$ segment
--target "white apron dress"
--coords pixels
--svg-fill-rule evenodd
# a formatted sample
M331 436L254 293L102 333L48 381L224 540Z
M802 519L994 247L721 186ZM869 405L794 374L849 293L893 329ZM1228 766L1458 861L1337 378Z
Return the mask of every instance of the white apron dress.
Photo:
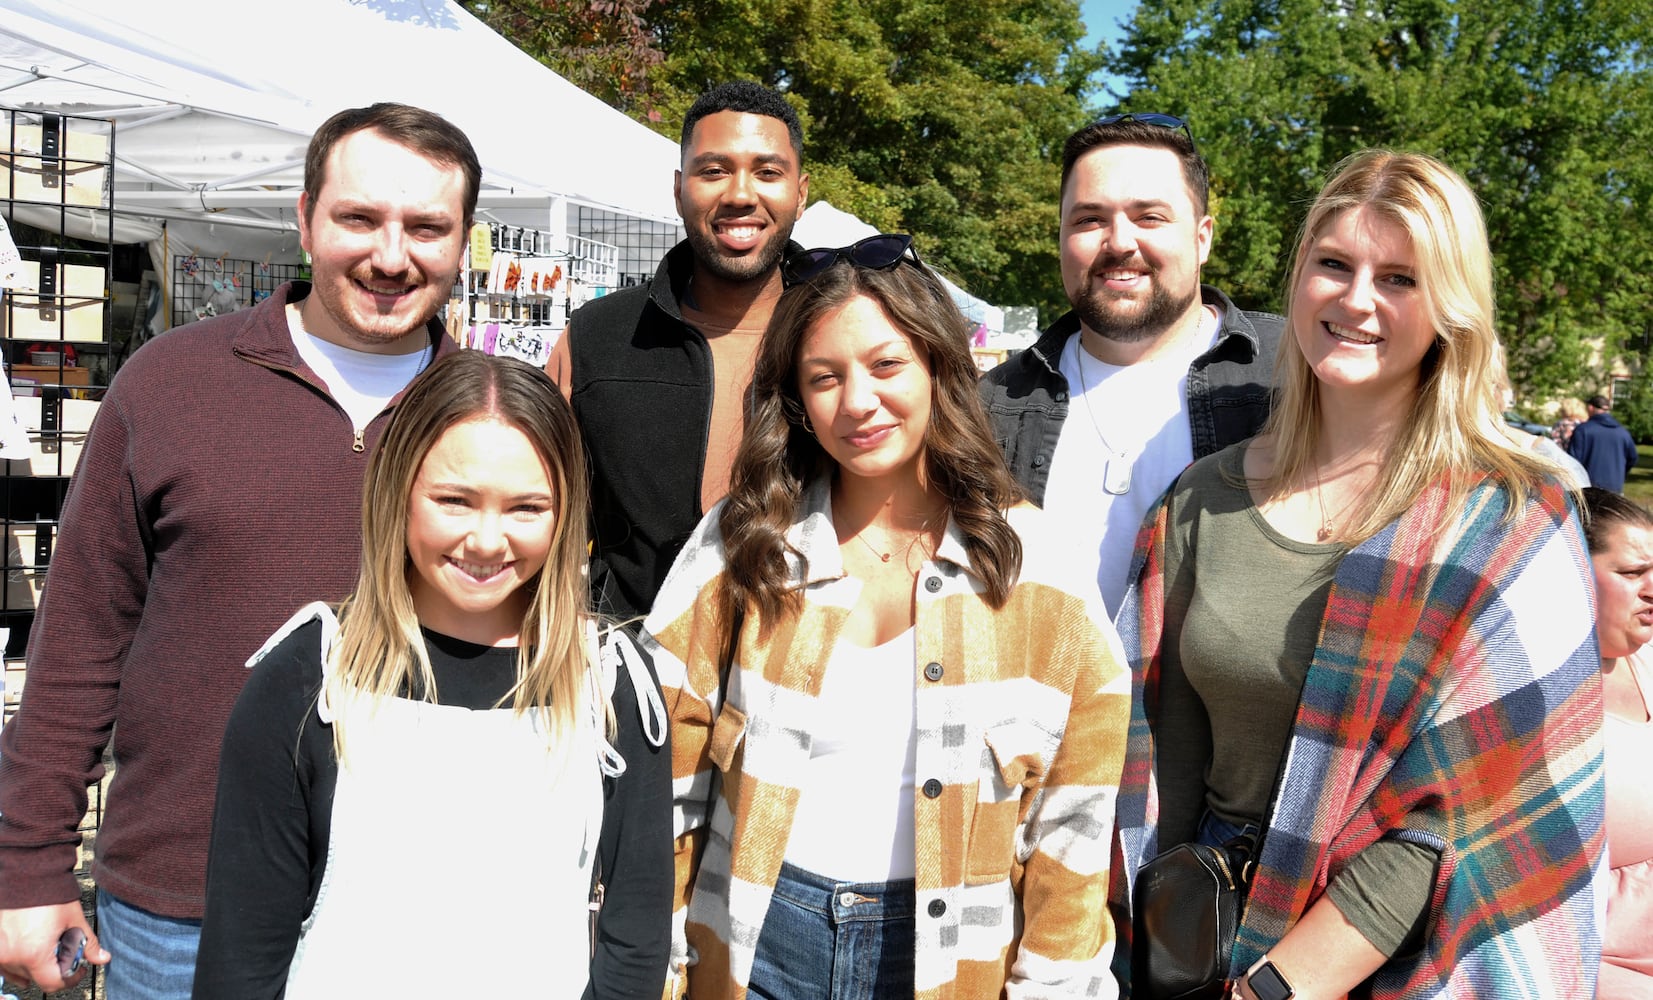
M305 925L289 974L286 997L295 1000L364 996L399 998L438 996L509 982L513 996L579 998L589 975L588 901L603 812L601 753L612 752L600 735L601 697L594 678L587 678L588 702L562 746L551 749L535 710L519 716L509 707L481 712L396 698L354 703L333 709L348 719L348 760L339 767L326 866L315 907Z

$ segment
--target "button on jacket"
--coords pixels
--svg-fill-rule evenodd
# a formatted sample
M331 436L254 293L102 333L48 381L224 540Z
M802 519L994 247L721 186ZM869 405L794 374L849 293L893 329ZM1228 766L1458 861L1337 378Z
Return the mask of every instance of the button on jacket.
M1040 996L1113 996L1116 985L1108 970L1114 937L1105 906L1113 813L1129 706L1129 678L1117 639L1092 583L1073 570L1039 510L1024 504L1008 514L1026 549L1023 568L1004 609L987 605L955 523L917 576L915 662L917 740L914 802L916 850L915 993L924 998L997 998L1021 985ZM672 720L678 872L672 986L699 999L746 996L754 952L784 855L812 743L809 723L824 671L862 585L842 569L826 479L809 486L788 539L804 558L793 567L805 598L801 612L768 628L754 610L744 617L728 683L721 681L723 636L716 590L725 566L718 525L721 505L704 520L676 563L645 625L645 648L654 658Z

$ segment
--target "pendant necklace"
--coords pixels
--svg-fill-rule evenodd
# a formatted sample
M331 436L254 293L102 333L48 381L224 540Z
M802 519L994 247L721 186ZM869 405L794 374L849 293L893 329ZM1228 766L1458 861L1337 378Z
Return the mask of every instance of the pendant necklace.
M1126 452L1113 446L1102 432L1088 398L1088 377L1085 370L1085 356L1087 352L1083 345L1082 334L1075 344L1081 384L1081 397L1091 424L1106 453L1103 465L1102 485L1105 492L1113 496L1121 496L1129 492L1131 485L1131 463Z
M1329 541L1333 534L1333 529L1324 504L1323 493L1317 469L1312 469L1316 501L1320 511L1321 525L1317 532L1317 540L1322 543Z
M881 551L865 538L864 532L857 532L856 537L876 556L884 563L889 563L894 555L894 550L887 552ZM923 534L921 530L914 535L904 549L904 553L909 554Z

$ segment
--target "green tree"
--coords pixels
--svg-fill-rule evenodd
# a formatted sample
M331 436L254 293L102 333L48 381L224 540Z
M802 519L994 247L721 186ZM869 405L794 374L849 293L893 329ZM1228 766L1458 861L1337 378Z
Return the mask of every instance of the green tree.
M730 79L753 79L785 92L805 124L811 192L883 230L912 232L922 256L977 294L997 303L1039 305L1046 321L1065 308L1058 270L1056 233L1059 144L1084 121L1103 54L1084 45L1077 0L982 0L969 4L933 0L463 0L468 8L526 51L593 94L675 139L690 103L705 88Z
M653 71L664 58L644 16L651 7L664 0L461 0L461 5L513 43L585 91L640 120L653 123L660 121Z
M1636 441L1644 443L1653 442L1653 386L1645 376L1626 386L1620 386L1614 397L1613 415L1631 434Z
M1653 15L1643 0L1142 0L1109 67L1128 81L1120 107L1185 114L1212 168L1217 241L1208 274L1244 304L1278 309L1297 227L1321 178L1340 158L1361 147L1380 145L1433 153L1465 174L1483 201L1495 258L1500 324L1517 386L1526 394L1593 391L1609 361L1649 322L1653 236L1644 219L1653 177L1646 151L1653 136Z

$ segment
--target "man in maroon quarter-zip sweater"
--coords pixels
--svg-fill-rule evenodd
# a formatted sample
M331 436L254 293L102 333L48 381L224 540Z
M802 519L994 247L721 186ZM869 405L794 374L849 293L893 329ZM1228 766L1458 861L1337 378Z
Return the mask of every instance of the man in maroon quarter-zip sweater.
M52 954L61 935L76 929L88 934L87 957L107 965L110 1000L166 1000L189 997L204 897L205 870L220 746L226 719L247 675L244 662L298 607L318 594L341 600L358 573L362 480L369 453L403 388L439 354L456 349L434 318L455 281L480 185L480 165L465 134L436 115L402 104L343 111L322 125L309 144L298 211L301 242L312 257L313 281L286 284L256 306L168 332L134 354L106 394L66 499L50 571L28 643L26 692L18 715L0 737L0 975L55 991L86 973L61 974ZM100 941L89 934L75 877L79 824L111 734L117 767L96 846Z

